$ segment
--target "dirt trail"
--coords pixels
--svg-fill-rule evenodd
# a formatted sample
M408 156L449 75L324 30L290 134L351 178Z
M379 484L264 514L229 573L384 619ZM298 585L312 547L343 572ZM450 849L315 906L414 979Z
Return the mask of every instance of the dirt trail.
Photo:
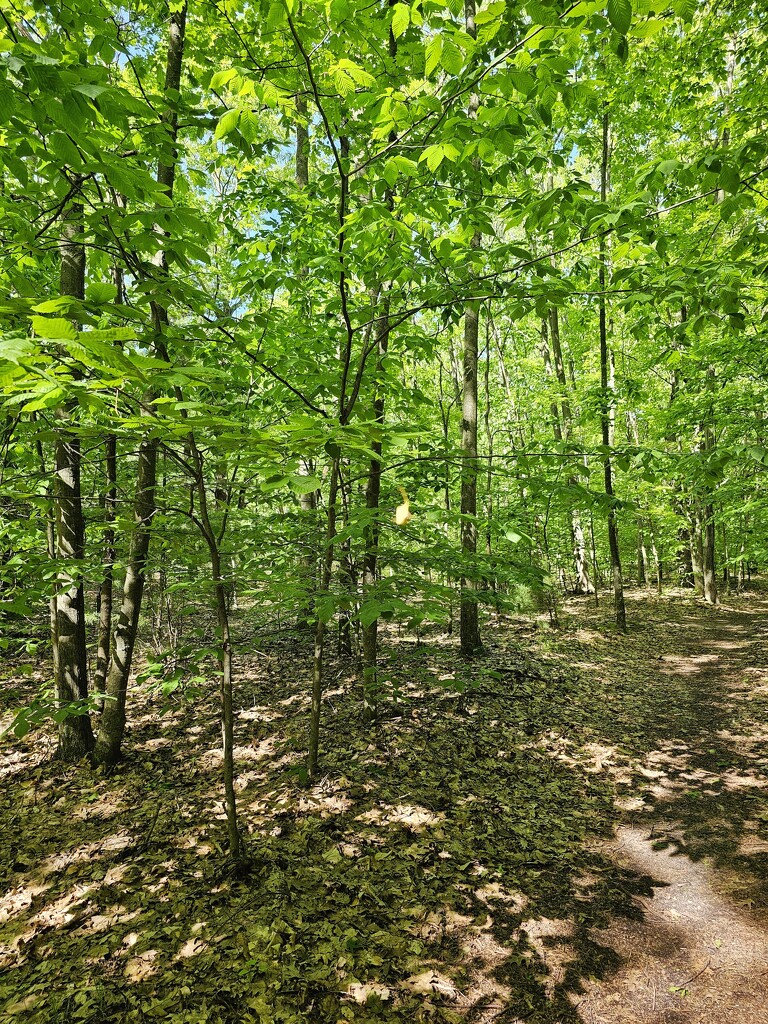
M610 979L586 982L584 993L574 1001L584 1024L742 1024L768 1024L768 837L765 826L768 821L768 724L763 711L768 690L768 603L762 602L746 611L729 608L684 610L667 632L653 631L654 647L644 653L650 667L638 683L667 708L666 718L654 738L655 746L638 761L631 785L621 801L627 818L607 852L615 864L653 879L653 896L636 898L643 911L642 920L617 919L594 938L620 955L622 966ZM643 647L642 633L627 641L639 655ZM659 647L659 636L670 638Z

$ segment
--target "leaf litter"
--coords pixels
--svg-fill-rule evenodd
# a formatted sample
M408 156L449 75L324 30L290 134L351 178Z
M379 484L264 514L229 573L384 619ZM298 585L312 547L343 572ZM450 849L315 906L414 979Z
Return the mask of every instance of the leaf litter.
M457 660L452 639L435 633L414 644L389 636L384 671L391 681L373 722L365 715L355 672L335 662L326 699L322 779L302 786L309 661L298 658L296 637L274 641L268 659L239 647L237 736L238 800L253 869L241 880L223 873L223 821L215 685L195 702L163 704L147 688L134 690L127 761L110 776L53 761L54 738L42 732L2 747L5 786L0 806L5 841L0 859L0 1020L52 1021L293 1022L388 1021L555 1022L673 1021L724 1020L741 1001L741 1021L764 1022L765 939L756 917L766 906L765 722L768 703L767 642L760 596L742 607L711 611L679 595L662 599L640 592L630 601L631 629L625 638L611 631L607 609L579 599L567 606L559 632L526 620L494 620L484 655L468 665ZM676 886L705 913L710 929L665 898ZM701 942L685 945L686 927L701 930ZM744 971L732 968L745 944Z

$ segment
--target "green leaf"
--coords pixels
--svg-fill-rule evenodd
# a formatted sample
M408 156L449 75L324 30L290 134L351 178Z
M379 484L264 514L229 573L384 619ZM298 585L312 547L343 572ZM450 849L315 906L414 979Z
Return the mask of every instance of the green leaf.
M266 25L267 29L274 29L282 26L286 20L286 12L285 7L282 3L274 2L270 4L267 16Z
M381 614L384 609L384 605L380 602L373 599L365 601L360 608L359 619L364 628L369 627Z
M398 175L398 169L394 159L390 159L385 165L382 172L384 178L391 188L395 185Z
M446 37L443 42L442 51L440 58L440 63L446 72L452 75L457 75L461 72L464 62L464 58L462 52L456 44L450 37Z
M93 282L87 286L86 293L86 297L87 301L97 304L104 304L113 302L117 296L117 287L111 283L101 282Z
M410 23L410 9L405 3L396 3L393 8L391 23L392 31L395 38L400 37L407 29Z
M44 301L32 307L33 311L37 313L56 313L69 311L77 301L70 296L58 296L52 299Z
M73 341L77 339L78 333L73 323L63 318L49 318L41 316L33 316L31 319L32 328L36 335L41 338L61 340L69 340Z
M671 6L675 14L688 24L692 21L698 5L697 0L672 0Z
M227 111L220 119L214 134L214 140L218 140L231 133L237 127L240 116L240 109L232 109Z
M322 480L315 476L307 476L299 474L295 474L290 477L289 487L292 491L299 495L304 495L319 490L322 486Z
M630 0L607 0L607 10L608 18L612 26L620 33L624 35L627 33L631 25L632 15L632 8Z
M741 185L741 180L739 171L734 165L724 164L720 172L718 181L721 188L732 194L736 194L740 191Z
M425 72L425 76L429 77L438 66L440 62L443 44L443 36L439 34L433 37L426 47Z
M48 146L58 158L68 165L77 167L81 166L83 162L83 158L78 148L68 135L58 132L51 135L48 140Z
M421 154L420 161L425 161L430 171L436 171L443 161L445 155L441 144L436 144L426 148Z

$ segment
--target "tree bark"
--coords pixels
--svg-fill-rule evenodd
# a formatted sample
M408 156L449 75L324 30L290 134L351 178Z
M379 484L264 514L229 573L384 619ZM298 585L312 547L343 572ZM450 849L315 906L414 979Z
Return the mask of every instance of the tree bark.
M104 496L105 527L103 541L103 556L102 561L103 571L99 595L99 621L96 663L93 679L93 687L97 694L104 691L109 661L112 629L113 577L115 557L115 531L114 526L117 494L116 483L116 439L114 434L108 434L105 440L105 464L106 484Z
M378 519L380 502L382 465L381 460L382 444L380 440L374 440L371 445L374 455L370 462L366 488L366 506L371 520L366 528L363 573L364 594L368 596L374 591L377 579L380 527ZM363 672L364 698L367 704L374 705L378 679L377 663L378 657L378 615L373 621L363 627ZM376 330L377 361L376 376L382 373L389 343L389 297L386 293L383 298L381 315ZM373 403L376 424L384 425L385 401L383 391L377 383L378 392Z
M462 452L463 458L461 488L461 543L464 565L475 566L477 548L477 531L476 518L477 508L478 450L477 439L478 417L478 364L479 302L468 302L464 316L463 384L462 403ZM477 579L461 576L460 647L463 657L472 658L481 647L478 604L475 595L477 588ZM476 38L475 14L475 0L465 0L466 31L472 38ZM474 91L469 98L468 116L476 119L479 103L479 97ZM480 230L474 230L470 244L473 251L480 249ZM479 175L479 161L473 161L474 172Z
M80 439L71 427L74 406L70 404L56 410L57 432L55 447L55 483L54 487L57 576L55 654L57 700L62 704L87 700L88 690L84 590L82 561L85 553L85 527L82 509ZM83 300L85 287L86 254L81 237L83 227L83 209L81 204L73 203L65 216L60 247L61 264L60 279L61 294ZM76 762L89 754L93 746L93 735L88 713L67 716L58 725L58 756L65 761Z
M132 535L117 626L114 634L110 662L106 680L106 699L95 750L96 761L100 764L113 765L120 759L126 719L126 695L140 618L153 519L156 511L155 498L157 468L158 438L146 437L139 448L134 514L134 531ZM170 159L160 158L158 164L157 181L172 198L175 176L178 119L174 102L170 101L180 90L185 39L187 6L180 9L171 13L165 79L165 94L169 98L170 106L164 117L170 148ZM169 323L167 308L161 300L151 302L155 349L160 356L167 359L164 331ZM163 279L167 273L165 250L161 249L156 260L159 276Z
M570 440L572 428L572 416L570 403L567 393L568 384L565 373L560 336L558 310L551 307L547 318L542 320L542 346L547 376L551 376L554 368L554 373L560 393L560 404L555 400L551 405L553 420L553 430L556 441ZM579 509L575 507L571 510L570 525L576 580L575 589L577 593L590 594L595 590L590 578L586 553L586 547ZM578 479L571 473L568 478L568 486L575 487ZM549 352L549 341L551 337L552 356Z
M708 400L707 405L707 419L702 428L703 442L703 451L708 463L706 467L707 478L705 483L706 495L702 508L702 540L703 544L702 557L703 585L704 598L708 603L716 604L718 600L716 569L716 539L714 510L711 500L712 485L709 478L711 470L710 456L715 446L715 434L713 426L713 405L712 394L715 382L713 366L708 366L706 378Z
M310 593L316 588L317 558L314 542L315 517L318 501L318 493L314 490L300 495L300 505L302 517L309 525L306 534L306 551L302 559L302 573L307 586L308 594L299 611L297 618L297 628L304 631L310 629L313 612ZM307 100L300 92L296 97L296 111L299 118L296 123L295 134L295 182L298 189L305 190L309 183L309 166L310 146L309 127L303 122L307 115ZM301 266L298 274L303 278L307 278L307 267ZM305 466L307 475L311 474L311 467Z
M144 590L152 524L155 513L156 467L158 446L156 439L146 439L141 445L138 456L136 493L134 511L134 523L124 581L119 615L112 642L112 649L105 687L106 696L95 751L95 759L98 764L112 766L120 759L126 720L126 699Z
M626 615L613 483L611 451L612 442L611 433L614 397L609 382L610 357L609 353L606 310L606 270L607 256L605 235L601 235L599 246L599 282L600 288L599 317L601 383L602 399L602 433L604 477L605 492L609 503L607 521L614 596L614 612L617 625L622 631L626 631ZM602 115L601 201L604 205L607 200L610 144L610 125L607 108Z
M234 743L233 657L226 585L223 577L220 541L224 528L217 534L210 519L203 459L193 434L189 435L189 446L194 472L194 480L199 512L198 523L209 550L218 630L219 634L218 656L220 671L220 696L223 762L223 778L229 855L236 864L245 858L238 822L235 788Z
M382 467L381 457L382 443L377 438L371 445L374 455L370 462L366 488L366 505L370 518L364 537L363 590L365 595L370 595L375 589L378 571L378 548L380 536L379 513ZM385 285L380 318L376 327L376 392L373 404L374 417L376 424L383 427L385 416L384 386L379 378L384 374L385 366L384 362L388 352L390 332L390 298ZM363 665L363 683L364 699L367 705L374 705L378 686L378 615L373 621L362 627ZM389 56L394 61L397 55L397 41L390 26L388 41ZM388 186L385 191L385 202L391 214L394 210L394 191ZM397 133L390 132L389 143L394 144ZM390 7L394 6L395 0L389 0Z
M323 663L326 626L321 613L316 616L315 638L313 658L313 669L308 760L308 773L311 778L316 778L319 767L319 741L323 688ZM340 457L333 459L327 509L326 545L323 561L321 584L321 595L325 597L329 593L332 574L336 528L337 503L340 474Z

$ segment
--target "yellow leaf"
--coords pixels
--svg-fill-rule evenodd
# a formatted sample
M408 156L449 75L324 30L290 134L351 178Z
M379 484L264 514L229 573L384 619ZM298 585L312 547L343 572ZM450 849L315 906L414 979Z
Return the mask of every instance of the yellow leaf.
M396 525L401 526L406 525L412 518L412 514L410 510L408 495L402 487L397 487L403 499L403 503L397 506L395 513L395 521Z

